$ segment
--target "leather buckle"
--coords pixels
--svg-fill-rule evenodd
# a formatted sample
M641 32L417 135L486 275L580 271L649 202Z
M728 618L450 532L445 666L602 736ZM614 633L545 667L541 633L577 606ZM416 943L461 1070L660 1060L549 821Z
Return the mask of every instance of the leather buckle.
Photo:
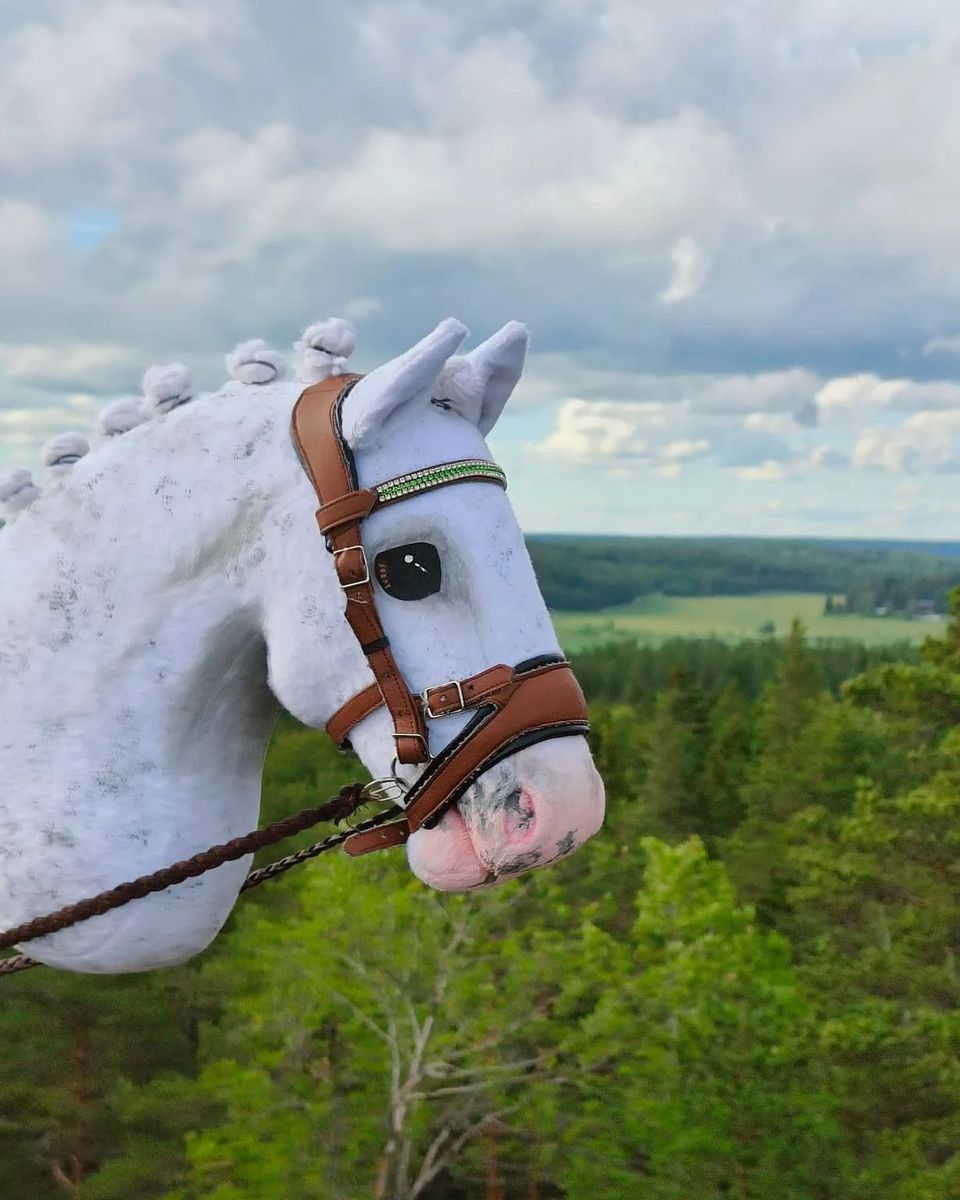
M421 693L421 698L426 716L431 719L436 719L448 715L453 715L465 711L466 703L462 686L459 680L451 680L441 685L437 685L424 689ZM458 702L458 708L437 712L433 711L430 704L429 693L438 690L444 690L451 687L456 689Z
M333 555L335 568L337 572L339 585L344 592L351 588L367 584L371 581L368 562L363 545L357 544L334 550ZM352 551L358 551L363 565L363 577L360 579L344 581L340 573L340 561L339 556Z

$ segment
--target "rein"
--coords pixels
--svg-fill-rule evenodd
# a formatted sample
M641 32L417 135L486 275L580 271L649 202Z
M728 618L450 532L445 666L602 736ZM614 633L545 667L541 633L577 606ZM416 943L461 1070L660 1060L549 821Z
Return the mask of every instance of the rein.
M0 951L53 933L210 871L326 820L341 822L370 801L392 802L392 807L359 824L248 874L244 891L338 845L353 857L404 843L419 828L432 828L479 776L498 762L524 748L552 738L588 733L585 700L568 662L560 655L542 655L513 666L498 664L469 677L429 687L414 696L400 673L378 614L370 567L361 536L361 521L376 510L444 486L476 481L506 487L505 473L494 463L475 459L444 463L407 473L367 489L359 489L354 457L341 432L342 404L362 375L343 375L306 388L293 407L291 436L299 459L321 503L316 516L345 598L345 614L375 681L340 707L327 722L326 731L341 749L349 748L349 731L378 708L386 707L394 723L395 764L425 764L421 774L410 786L395 775L343 788L337 797L186 859L0 933ZM434 757L429 750L428 721L476 709L464 728ZM0 960L0 976L42 964L23 955Z
M54 933L200 875L299 833L323 821L343 822L378 796L371 785L354 784L344 786L336 797L321 805L309 808L168 866L0 933L0 950L9 949L22 942ZM256 869L248 874L240 890L244 892L280 875L295 866L343 844L353 833L372 830L402 810L390 808L358 824ZM44 965L23 954L0 959L0 976Z

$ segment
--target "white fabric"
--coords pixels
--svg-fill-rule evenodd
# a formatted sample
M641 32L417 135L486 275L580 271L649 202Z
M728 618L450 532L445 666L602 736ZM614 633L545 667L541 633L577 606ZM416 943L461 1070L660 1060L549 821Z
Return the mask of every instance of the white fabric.
M42 463L53 472L58 473L72 468L78 460L90 452L90 444L85 436L76 432L65 432L50 439L41 449L40 455Z
M316 497L297 459L289 434L291 408L303 385L286 381L257 387L230 383L230 404L220 395L199 399L101 444L0 536L0 654L3 658L0 720L0 929L50 911L256 827L262 756L280 703L316 728L373 677L343 615L344 599L315 523ZM432 542L441 553L445 583L437 595L409 604L381 594L377 603L400 667L413 690L558 649L508 497L499 487L473 481L424 494L373 515L363 526L367 555L417 539ZM602 790L582 738L570 738L524 750L481 779L438 828L413 835L408 860L421 878L437 887L471 888L553 860L589 836L601 821ZM436 376L462 339L464 328L452 320L356 386L345 404L362 486L446 460L490 457L476 425L429 402ZM59 967L90 972L131 971L183 961L210 942L230 912L249 862L244 860L29 945L29 954ZM353 734L354 747L374 775L388 774L393 757L392 725L382 710L365 719ZM462 714L430 723L431 748L436 753L468 718ZM488 347L490 379L515 360L514 337Z
M22 468L12 468L0 474L0 511L6 523L11 524L19 514L31 505L41 493L33 482L31 472Z
M286 364L282 355L269 347L263 339L253 339L238 344L226 358L228 375L239 382L254 385L262 385L282 379L286 372Z
M294 348L298 355L297 377L302 383L310 384L321 382L327 378L343 374L348 370L347 360L355 349L356 335L353 325L343 318L334 317L311 324L304 332L301 339L295 343Z
M94 424L94 431L101 438L110 438L123 435L150 419L150 415L145 409L141 397L128 397L115 402L102 410L98 415Z
M165 414L193 399L195 395L195 389L188 369L182 364L175 363L166 365L155 365L148 368L143 377L144 406L154 416Z

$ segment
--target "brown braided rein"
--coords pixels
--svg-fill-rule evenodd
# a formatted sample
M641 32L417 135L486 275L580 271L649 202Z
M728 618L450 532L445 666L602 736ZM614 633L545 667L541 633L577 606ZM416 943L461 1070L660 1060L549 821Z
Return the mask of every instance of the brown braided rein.
M364 795L364 785L356 783L343 787L336 797L325 803L302 811L158 870L0 933L0 950L8 949L23 942L47 935L120 907L132 901L171 887L290 837L324 821L342 822L370 802ZM356 832L372 829L395 818L402 809L392 807L367 820L250 872L240 891L249 890L326 851L340 845ZM0 959L0 976L43 965L23 954Z

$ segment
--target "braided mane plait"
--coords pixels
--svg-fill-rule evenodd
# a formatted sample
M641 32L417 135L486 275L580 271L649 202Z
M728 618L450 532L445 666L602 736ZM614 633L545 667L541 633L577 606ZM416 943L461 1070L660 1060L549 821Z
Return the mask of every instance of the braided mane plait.
M96 415L91 432L92 442L79 432L64 432L47 441L40 456L51 480L63 480L81 458L139 427L164 418L177 409L205 395L217 394L227 400L248 388L269 385L284 379L288 369L284 356L259 337L239 342L225 358L228 380L217 393L198 393L189 369L182 363L148 366L142 378L142 396L126 396L111 402ZM310 384L347 372L347 361L356 347L356 329L347 319L332 316L308 325L294 347L297 358L295 374L298 382ZM451 356L434 387L434 403L476 420L484 383L466 356ZM41 493L28 470L17 467L0 475L0 511L8 523L32 504Z

